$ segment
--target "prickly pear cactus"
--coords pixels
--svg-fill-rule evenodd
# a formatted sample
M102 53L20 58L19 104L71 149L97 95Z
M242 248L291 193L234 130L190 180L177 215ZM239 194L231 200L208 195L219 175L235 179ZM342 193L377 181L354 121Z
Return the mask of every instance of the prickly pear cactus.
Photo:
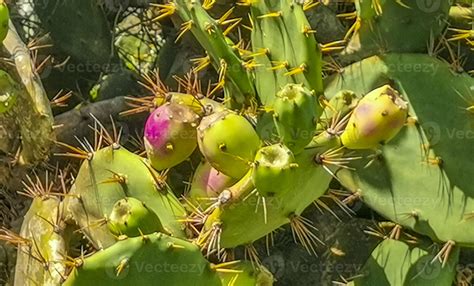
M342 170L339 177L343 183L366 203L384 216L402 225L429 236L435 241L444 242L452 241L460 245L473 246L473 236L469 231L473 222L469 217L473 209L470 179L474 174L469 157L474 150L466 136L472 132L470 108L474 94L472 88L474 80L465 74L453 74L448 65L429 56L412 54L392 54L384 56L374 56L346 68L343 74L328 79L326 92L329 96L335 94L338 90L350 88L358 94L366 94L372 89L390 83L408 103L409 115L406 125L392 141L385 145L377 152L356 163L354 171ZM420 70L407 71L402 68L419 66ZM450 114L440 118L439 114ZM452 225L459 226L453 229Z
M148 209L158 217L164 229L169 233L181 238L184 234L184 225L178 221L186 215L183 207L157 172L152 169L142 158L126 150L118 145L114 144L89 154L89 158L84 161L77 176L74 187L65 203L76 221L96 247L105 248L111 245L116 241L116 237L109 230L107 226L108 217L114 209L115 204L119 201L128 197L138 200L146 204ZM159 231L159 225L156 221L156 226Z
M386 239L377 246L372 253L371 256L362 269L361 274L347 285L353 286L378 285L384 286L395 285L432 285L447 286L452 285L455 274L455 267L459 257L459 248L454 249L450 257L445 261L441 261L432 253L427 245L411 245L406 242L392 239Z
M148 285L152 282L161 285L222 285L217 273L218 269L210 264L202 255L198 247L188 242L159 233L155 233L134 238L127 238L118 242L109 248L84 259L78 258L77 265L63 285L89 285L94 282L103 285L124 285L139 284Z

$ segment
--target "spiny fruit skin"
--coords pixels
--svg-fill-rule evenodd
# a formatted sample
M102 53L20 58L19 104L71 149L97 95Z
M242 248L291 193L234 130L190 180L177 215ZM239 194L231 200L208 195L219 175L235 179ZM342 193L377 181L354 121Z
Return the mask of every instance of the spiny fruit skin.
M298 167L293 154L287 147L281 144L262 147L256 154L252 175L254 184L259 194L265 197L269 197L274 196L277 192L291 189L292 182L291 178L294 174L294 170Z
M204 198L212 198L216 197L225 189L233 185L237 180L222 173L218 171L214 168L207 162L202 162L197 168L194 174L190 190L187 196L191 199L192 202L204 207L204 206L212 203L212 201L206 200L201 200Z
M116 202L111 213L108 217L107 223L110 231L117 236L126 235L130 237L134 237L155 232L156 231L165 232L161 223L157 215L142 202L132 197L128 197Z
M148 158L152 166L157 170L161 170L170 168L182 162L191 155L197 146L196 135L196 127L198 123L199 116L186 106L173 103L168 103L159 107L150 114L145 126L144 136L145 146Z
M198 128L198 140L199 148L206 159L215 169L233 178L240 179L250 168L250 162L252 162L257 151L261 145L258 135L251 124L243 117L229 110L225 110L210 115L204 118Z
M159 233L154 233L146 236L125 239L102 251L96 253L82 260L79 266L74 269L65 282L64 286L99 285L184 285L207 286L221 286L221 281L217 273L211 267L210 263L205 259L196 245L186 241Z
M295 153L301 152L306 145L311 141L314 135L318 118L317 109L318 104L317 97L312 93L301 85L293 84L287 84L278 94L273 108L274 110L274 121L275 119L278 134L282 142Z
M4 42L3 41L6 37L8 32L8 28L10 16L9 15L9 10L7 4L2 1L0 3L0 42Z
M386 85L372 91L361 99L359 103L354 110L350 118L346 128L341 137L342 144L349 149L370 149L375 148L382 144L386 143L396 136L404 125L408 115L408 110L407 103L400 97L398 92L388 85Z

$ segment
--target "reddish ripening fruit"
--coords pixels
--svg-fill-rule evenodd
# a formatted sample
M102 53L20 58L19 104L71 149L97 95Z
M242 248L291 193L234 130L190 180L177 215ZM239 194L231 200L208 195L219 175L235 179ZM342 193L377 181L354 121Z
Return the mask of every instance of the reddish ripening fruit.
M199 120L199 116L186 106L174 103L168 103L161 106L151 113L145 125L144 136L145 146L148 158L152 166L157 170L161 170L170 168L182 162L191 155L197 145L197 134L196 130Z
M380 144L384 144L394 138L405 124L408 114L408 108L407 104L400 96L398 92L388 85L386 85L372 91L362 98L354 110L350 118L346 128L341 137L342 144L349 149L370 149L378 147Z

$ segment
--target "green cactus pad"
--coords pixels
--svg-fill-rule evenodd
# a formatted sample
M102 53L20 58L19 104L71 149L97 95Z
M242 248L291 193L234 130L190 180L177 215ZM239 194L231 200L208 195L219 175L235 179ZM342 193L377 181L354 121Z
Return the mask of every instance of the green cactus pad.
M319 104L316 96L310 92L301 85L289 84L284 87L277 95L277 99L275 100L273 110L273 116L276 124L276 128L280 139L286 146L296 154L302 151L305 146L310 142L314 135L318 118L320 114L319 109Z
M409 286L429 286L433 285L440 286L452 286L456 272L456 266L459 256L459 248L455 248L451 253L444 267L440 261L435 259L435 255L429 246L410 245L405 242L391 239L386 239L377 246L364 266L360 275L346 285L351 286L373 286L371 285L384 286L400 285Z
M68 208L84 232L97 248L106 248L115 242L115 238L109 231L105 222L106 217L111 213L117 201L130 197L146 203L147 207L157 215L166 231L177 237L183 237L184 225L177 221L185 216L185 210L169 188L163 182L158 179L159 175L149 166L145 163L144 159L122 148L114 145L99 150L93 153L92 159L84 161L76 178L74 187L66 199Z
M109 248L82 260L79 266L74 269L64 284L65 286L98 285L173 285L220 286L221 282L216 272L202 255L198 247L186 241L158 233L154 233L142 237L130 238L118 242Z
M322 94L322 58L321 53L303 9L302 5L292 0L273 1L269 0L251 1L251 15L253 24L252 35L252 44L253 52L259 56L254 57L257 65L255 69L256 87L259 98L265 106L272 106L278 91L288 83L300 83L316 95Z
M474 176L471 159L474 149L470 136L474 131L470 109L474 101L473 89L474 79L466 75L453 73L448 64L426 55L406 54L391 54L369 58L345 68L345 72L328 79L326 94L333 95L342 89L350 89L361 95L383 84L392 83L409 105L409 117L407 126L388 144L382 147L380 155L369 157L354 164L355 172L344 170L338 174L348 189L359 194L364 202L385 217L417 232L428 236L435 241L453 241L462 246L474 246L474 220L470 218L474 210L474 190L471 183Z
M242 116L228 110L224 110L210 115L204 118L198 128L198 142L199 148L206 159L215 169L233 178L239 179L248 171L256 153L261 144L259 137L251 124Z
M441 34L445 27L447 22L451 1L406 1L384 0L356 0L356 4L358 19L355 25L359 27L351 39L346 49L343 54L347 55L350 59L354 59L358 60L372 55L389 52L403 53L418 52L424 52L432 41Z
M111 232L117 236L124 235L131 237L139 236L142 234L149 234L157 231L161 232L165 232L159 219L154 212L147 207L146 204L132 197L127 197L127 198L117 201L114 206L112 211L107 219L108 226Z
M217 71L224 69L225 79L225 85L231 86L231 90L235 91L231 96L232 101L238 106L245 103L249 103L252 98L255 98L255 90L250 75L241 63L243 63L239 56L228 43L227 39L223 33L217 21L209 16L199 0L174 0L172 5L174 5L177 13L183 22L190 25L190 30L212 59L212 63Z

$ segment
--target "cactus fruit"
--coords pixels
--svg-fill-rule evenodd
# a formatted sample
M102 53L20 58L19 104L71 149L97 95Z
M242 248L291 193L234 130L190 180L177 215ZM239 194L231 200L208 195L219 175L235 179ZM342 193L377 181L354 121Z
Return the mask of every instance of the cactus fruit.
M288 190L292 188L292 178L294 171L294 169L298 167L293 154L285 145L279 144L265 147L262 148L257 152L252 173L254 185L261 196L266 197L272 197L277 192Z
M218 197L221 192L225 189L231 186L237 182L237 180L226 175L218 171L214 168L207 162L202 162L196 169L194 173L189 192L186 196L194 203L203 206L204 209L213 202L208 198L214 198Z
M259 137L251 124L242 116L228 110L220 111L203 118L198 128L198 140L199 148L206 159L215 169L235 179L240 179L250 168L250 164L253 160L255 155L261 144Z
M301 85L288 84L278 93L273 108L273 115L279 137L286 146L296 154L302 151L305 146L312 140L315 132L317 122L320 112L318 112L319 106L317 97Z
M170 168L180 163L190 156L197 146L197 135L196 128L199 120L199 116L186 106L173 103L166 103L151 113L145 125L144 136L144 140L148 158L152 166L157 170L161 170Z
M7 5L4 1L1 1L0 4L0 42L3 42L4 38L5 39L8 32L9 20L10 19L8 6Z
M385 286L398 285L413 286L426 285L449 286L453 285L455 271L459 256L459 248L453 249L449 258L443 262L439 261L430 251L430 247L424 243L424 245L410 245L406 242L392 239L386 239L377 246L364 266L360 275L346 285L351 286L372 286L370 285Z
M117 201L130 197L146 203L148 209L155 213L166 231L177 237L184 237L184 225L177 220L185 218L185 210L178 200L157 173L140 157L115 144L108 147L103 148L90 154L88 159L83 162L70 195L66 199L68 208L79 225L97 248L101 249L109 246L117 240L109 230L106 225L107 216L111 213Z
M214 269L211 265L202 255L198 247L186 241L159 233L155 233L134 238L127 238L116 243L112 246L91 256L84 259L78 258L78 266L74 268L64 284L66 286L77 286L94 284L103 285L175 285L185 285L220 286L221 282L217 273L218 269Z
M372 91L362 98L353 111L346 128L341 137L341 141L344 146L349 149L367 149L374 148L391 140L401 129L405 124L408 114L408 108L407 104L400 96L397 91L391 88L388 84Z
M113 207L113 210L107 218L107 223L110 231L117 236L124 235L131 237L139 236L145 234L149 234L157 231L161 232L165 232L157 215L145 205L146 204L132 197L127 197L127 198L117 201Z

